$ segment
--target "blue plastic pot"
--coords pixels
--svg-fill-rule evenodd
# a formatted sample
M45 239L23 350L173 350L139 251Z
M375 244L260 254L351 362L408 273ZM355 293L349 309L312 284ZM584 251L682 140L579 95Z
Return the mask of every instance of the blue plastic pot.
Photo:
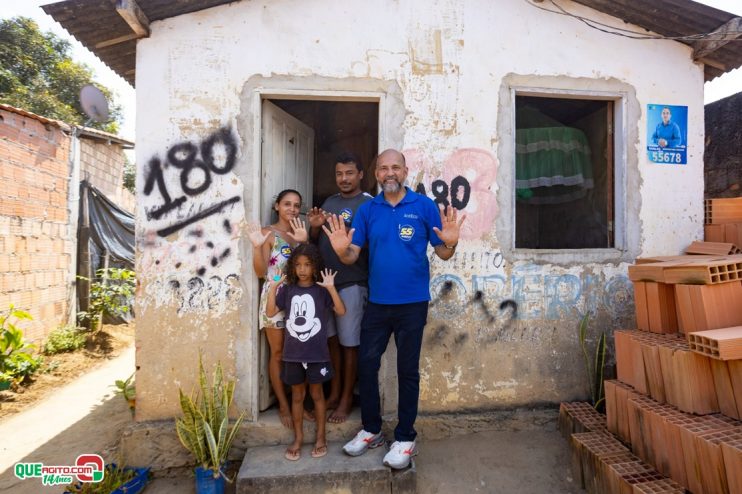
M225 488L225 479L222 473L218 471L218 475L215 479L213 470L200 467L196 467L195 471L196 479L196 494L224 494Z
M111 494L138 494L144 489L149 479L149 467L145 468L137 468L125 467L124 470L133 470L135 474L134 478L133 478L110 493ZM117 464L113 463L106 465L106 471L112 468L115 469ZM78 489L82 488L82 482L78 482L75 487ZM64 494L73 494L69 491L65 490Z
M139 494L144 488L148 481L149 468L134 468L135 473L135 477L124 484L112 492L111 494ZM128 471L130 468L126 468Z

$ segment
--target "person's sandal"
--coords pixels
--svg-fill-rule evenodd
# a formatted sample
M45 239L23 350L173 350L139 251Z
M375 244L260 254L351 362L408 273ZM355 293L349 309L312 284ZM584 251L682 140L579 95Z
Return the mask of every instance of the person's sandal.
M327 453L327 445L322 445L324 446L315 446L312 451L311 454L312 458L319 458L324 457Z
M301 450L302 449L298 448L295 450L290 449L292 448L288 448L285 453L285 458L290 461L297 461L300 459L301 455Z

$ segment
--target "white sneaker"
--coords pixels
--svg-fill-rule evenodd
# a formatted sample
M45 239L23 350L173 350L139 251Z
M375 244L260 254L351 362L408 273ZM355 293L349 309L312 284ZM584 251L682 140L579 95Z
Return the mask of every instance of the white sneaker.
M374 434L361 429L354 438L343 446L343 451L350 456L358 456L364 453L368 449L372 449L382 445L384 443L384 439L382 433Z
M404 442L396 441L392 445L389 452L385 456L383 460L383 464L394 469L404 469L409 465L411 457L417 455L416 445L415 441Z

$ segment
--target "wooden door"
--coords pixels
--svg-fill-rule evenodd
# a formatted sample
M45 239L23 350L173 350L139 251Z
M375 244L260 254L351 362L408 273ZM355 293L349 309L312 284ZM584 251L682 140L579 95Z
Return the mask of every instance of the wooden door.
M262 167L261 171L262 183L261 220L263 224L270 224L272 220L271 214L273 202L280 191L289 188L299 191L303 197L302 216L312 203L314 144L314 130L269 101L264 99L262 106Z
M261 224L266 225L273 223L272 207L279 192L288 188L297 190L302 196L302 219L306 222L306 211L312 204L314 141L314 130L269 101L265 99L262 104L261 165L261 201L260 212ZM258 403L260 412L266 409L275 401L269 378L268 369L269 349L265 335L261 331L260 336L259 367L259 394Z

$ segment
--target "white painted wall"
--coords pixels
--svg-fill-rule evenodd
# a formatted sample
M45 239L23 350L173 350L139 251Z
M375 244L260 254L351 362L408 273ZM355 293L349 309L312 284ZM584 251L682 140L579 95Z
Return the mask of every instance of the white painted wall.
M444 364L446 350L432 341L423 368L423 409L453 408L470 405L485 406L495 397L500 405L559 400L581 393L579 369L574 369L574 316L549 321L544 315L555 286L575 298L577 311L610 306L614 298L632 304L625 263L580 264L579 255L563 266L505 259L497 265L484 259L499 252L502 232L496 232L497 194L512 194L512 186L498 179L498 171L513 166L514 158L500 154L499 109L503 79L510 74L612 80L631 86L641 114L632 114L627 123L637 139L627 143L628 167L639 168L640 190L630 208L638 209L638 240L628 248L643 255L676 254L702 235L703 161L703 69L691 62L689 48L673 41L638 41L602 33L570 18L537 10L523 0L324 1L274 0L239 2L151 24L152 36L137 43L137 163L146 163L180 141L199 142L216 129L231 125L242 150L252 135L244 135L241 92L250 76L350 78L393 80L401 87L406 115L403 128L404 145L413 177L429 187L431 179L465 175L473 187L468 223L457 264L434 262L433 275L449 275L461 281L463 302L477 289L475 275L490 277L493 295L530 297L537 317L517 323L522 339L511 335L491 347L473 344L482 330L476 318L451 321L454 333L471 335L465 349ZM147 314L174 310L178 303L162 282L173 274L142 262L184 240L178 234L148 246L143 242L154 228L171 220L150 223L143 213L160 199L142 194L145 176L140 170L138 224L141 291L139 324L147 325ZM666 166L649 163L646 157L646 104L688 105L688 165ZM254 289L247 248L231 239L233 256L215 270L220 279L239 272L241 284L226 302L206 312L194 309L169 336L175 341L188 332L219 331L210 321L253 304ZM253 188L254 168L251 155L239 154L234 173L217 176L211 188L190 202L205 205ZM569 11L624 28L625 23L577 4L562 2ZM243 316L235 330L242 342L249 341L249 316ZM203 221L204 232L217 235L224 216ZM165 170L168 187L178 188L177 170ZM241 206L224 214L234 225L242 219ZM191 259L183 253L181 262L191 270L204 261ZM507 365L486 367L487 359L505 358ZM238 359L242 350L231 345L225 356ZM609 311L616 322L627 315L625 310ZM167 358L180 364L184 355L175 351ZM556 327L558 335L542 333L543 326ZM171 399L159 396L155 402L172 407ZM440 398L439 391L464 389ZM159 414L145 405L144 417ZM566 281L561 289L549 276ZM437 320L442 313L433 309L430 317ZM139 344L152 345L148 335Z

